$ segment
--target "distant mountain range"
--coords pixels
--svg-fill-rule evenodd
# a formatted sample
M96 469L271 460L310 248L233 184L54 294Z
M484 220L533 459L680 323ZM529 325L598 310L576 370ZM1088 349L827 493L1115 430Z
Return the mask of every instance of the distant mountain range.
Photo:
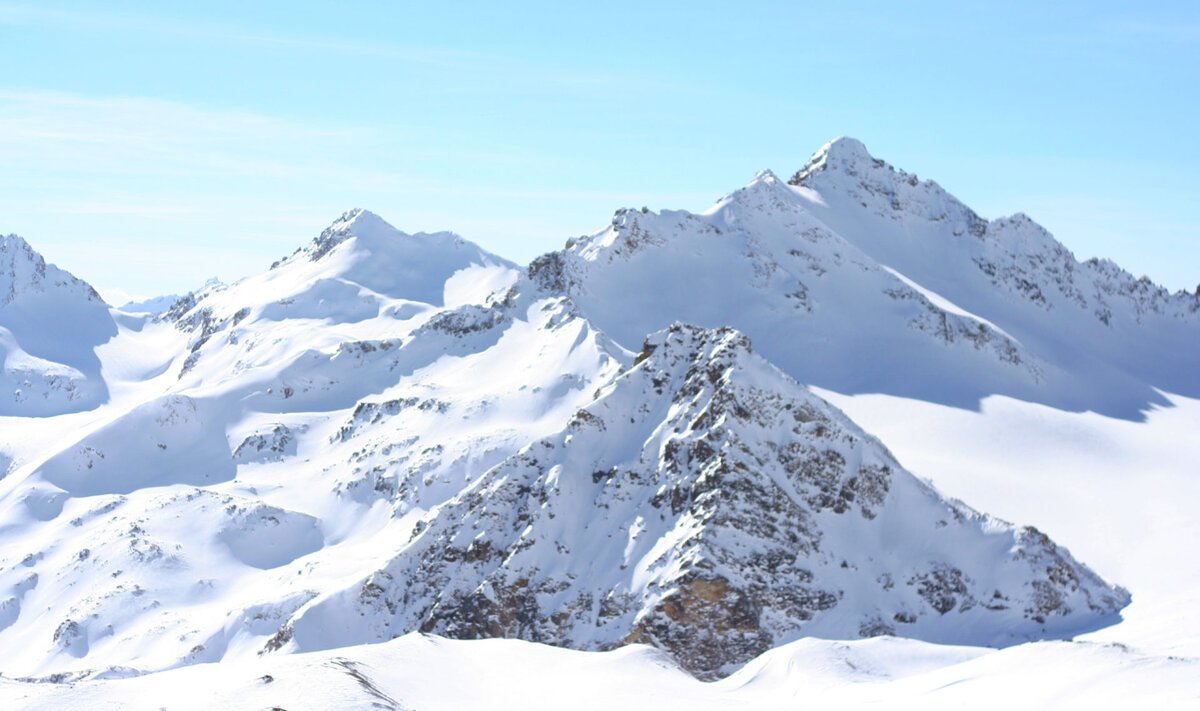
M423 631L458 638L511 637L590 651L649 643L701 679L722 677L771 648L811 635L839 639L892 635L941 643L992 646L1065 638L1116 622L1131 593L1102 579L1040 531L979 513L910 473L882 444L806 385L846 394L878 393L970 409L990 394L1137 422L1171 393L1200 398L1200 296L1169 292L1106 261L1080 261L1027 216L986 221L939 187L873 158L857 140L829 142L786 182L765 171L703 213L618 209L609 225L521 268L452 233L405 234L364 209L347 212L307 245L256 276L121 310L109 308L89 285L49 264L19 237L0 238L0 539L0 673L25 677L121 675L288 652L327 650Z

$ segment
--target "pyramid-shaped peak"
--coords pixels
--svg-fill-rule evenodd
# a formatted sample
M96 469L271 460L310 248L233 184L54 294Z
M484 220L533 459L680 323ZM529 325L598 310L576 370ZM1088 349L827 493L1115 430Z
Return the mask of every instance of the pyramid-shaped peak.
M846 136L839 136L824 145L818 153L824 152L829 159L841 162L866 160L870 161L874 160L863 142L855 138Z
M751 184L762 183L773 184L781 182L772 170L768 169L764 169L759 171L758 171L751 182Z
M375 213L361 208L354 208L344 213L335 224L340 223L353 232L385 230L391 232L399 232L399 230Z
M0 258L10 264L18 261L38 263L44 261L40 254L23 238L15 234L0 235Z
M13 302L25 294L60 290L76 294L83 301L103 304L103 300L89 284L52 264L48 264L40 253L23 238L14 234L0 235L0 306Z
M676 323L649 336L636 365L602 388L564 427L496 465L426 517L410 543L375 574L302 610L289 623L297 649L319 637L334 612L380 621L345 641L358 644L415 630L456 638L516 637L580 649L606 649L636 641L665 650L686 670L706 680L722 676L770 647L808 635L842 639L887 634L952 644L1006 644L1074 634L1104 623L1129 602L1128 592L1110 585L1034 529L1018 529L946 499L901 467L887 450L835 408L748 350L744 337L731 328L708 329Z
M356 237L369 240L393 238L399 236L407 236L378 215L365 209L355 208L345 212L321 232L305 250L310 260L315 261L320 259L351 237Z
M887 164L873 157L862 142L852 137L840 136L823 145L794 176L789 182L794 185L800 184L816 173L824 171L856 175L869 167L883 167Z
M351 237L357 238L360 244L389 249L400 240L414 245L421 244L436 248L470 246L477 248L459 235L448 231L407 233L397 228L376 213L356 207L345 212L320 233L305 250L310 260L315 261L320 259Z

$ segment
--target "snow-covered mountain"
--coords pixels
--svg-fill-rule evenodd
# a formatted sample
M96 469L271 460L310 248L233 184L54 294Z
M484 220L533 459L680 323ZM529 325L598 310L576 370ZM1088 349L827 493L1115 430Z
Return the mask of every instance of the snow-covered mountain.
M323 591L340 589L345 576L365 576L396 553L398 532L530 442L555 431L631 357L575 314L562 297L505 298L518 270L451 234L405 236L369 213L355 212L339 220L309 246L262 274L231 285L213 285L182 299L159 320L139 320L108 345L120 359L130 351L159 353L158 360L133 369L129 382L113 382L113 401L82 425L47 434L44 423L25 418L6 421L6 432L32 434L3 443L15 472L0 482L9 532L0 583L9 593L0 643L27 645L21 660L4 670L31 673L121 665L154 668L259 651L298 608ZM387 270L406 270L414 278L386 285Z
M163 313L112 311L82 282L48 265L18 237L2 242L0 327L10 405L0 411L0 572L0 674L75 679L342 648L420 631L461 638L507 636L590 651L649 643L698 677L721 677L773 647L807 636L845 639L890 634L940 644L1007 646L1031 640L1069 638L1118 621L1139 580L1104 580L1063 548L1054 519L1005 523L943 493L827 400L872 396L971 412L998 395L1072 417L1087 409L1132 425L1164 405L1200 395L1200 303L1193 294L1170 294L1105 262L1080 262L1026 217L984 221L940 188L871 158L859 142L841 138L822 148L788 184L766 171L704 212L619 210L609 226L521 268L451 233L405 234L363 209L347 212L309 243L256 276L183 295ZM72 388L50 386L56 368L72 370ZM37 408L30 404L31 372L44 373ZM999 467L964 454L958 466Z
M1167 404L1156 390L1199 397L1200 293L1170 293L1144 276L1138 279L1109 260L1092 258L1082 262L1034 221L1022 213L986 222L931 180L923 181L870 156L861 142L843 137L824 146L790 181L808 210L871 257L960 308L997 324L1046 364L1048 387L1045 391L999 391L1069 410L1091 410L1128 418L1152 404Z
M46 416L93 408L104 401L107 393L94 349L117 333L117 329L105 303L91 286L44 260L26 241L16 235L0 236L0 359L3 369L0 373L0 415Z
M880 392L971 408L987 395L1002 394L1070 410L1090 410L1134 418L1151 405L1165 403L1155 389L1200 396L1196 354L1200 348L1200 296L1183 293L1173 295L1104 261L1079 262L1035 222L1022 215L987 222L941 189L871 157L859 141L843 138L824 146L788 184L767 170L705 212L617 210L611 225L533 263L533 275L569 294L596 326L626 344L677 319L709 327L734 326L751 337L765 356L801 381L845 393Z
M632 367L610 383L558 433L533 443L489 471L414 527L412 538L395 560L348 591L305 608L275 641L310 650L385 639L413 629L464 638L513 637L584 649L606 649L638 641L668 650L681 665L704 678L724 674L775 645L807 635L847 638L894 634L942 642L1000 644L1074 634L1107 621L1130 600L1126 591L1111 588L1034 528L1017 529L944 499L903 469L881 445L828 404L752 353L747 338L736 332L678 325L650 336Z

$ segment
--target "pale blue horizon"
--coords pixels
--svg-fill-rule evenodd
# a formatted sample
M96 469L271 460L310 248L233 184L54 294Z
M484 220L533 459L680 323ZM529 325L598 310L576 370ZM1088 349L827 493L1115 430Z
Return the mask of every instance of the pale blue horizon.
M625 206L701 210L766 167L789 175L826 141L840 134L858 137L879 158L938 182L987 218L1025 211L1081 257L1102 256L1172 289L1193 290L1200 279L1199 142L1193 127L1200 104L1200 7L1184 2L1150 3L1133 10L1118 3L1011 4L986 10L943 1L890 6L765 3L735 10L723 5L614 3L580 9L549 2L436 8L365 2L217 3L179 7L152 3L0 3L0 165L0 232L23 235L50 260L91 282L112 299L186 291L214 275L228 281L260 270L312 237L346 208L369 208L405 231L451 230L519 263L605 224L614 209Z

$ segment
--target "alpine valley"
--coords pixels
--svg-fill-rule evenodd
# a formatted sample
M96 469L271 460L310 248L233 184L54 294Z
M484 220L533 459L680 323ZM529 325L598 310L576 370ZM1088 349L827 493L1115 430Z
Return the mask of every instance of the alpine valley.
M0 237L0 703L3 707L290 708L787 708L814 705L1167 707L1200 704L1200 566L1193 545L1200 536L1200 293L1171 293L1102 259L1081 261L1026 215L985 220L944 190L871 156L858 140L836 138L786 180L766 170L703 213L618 209L607 226L521 267L450 232L406 234L365 209L348 211L309 243L254 277L114 309L86 283L49 263L20 236Z

